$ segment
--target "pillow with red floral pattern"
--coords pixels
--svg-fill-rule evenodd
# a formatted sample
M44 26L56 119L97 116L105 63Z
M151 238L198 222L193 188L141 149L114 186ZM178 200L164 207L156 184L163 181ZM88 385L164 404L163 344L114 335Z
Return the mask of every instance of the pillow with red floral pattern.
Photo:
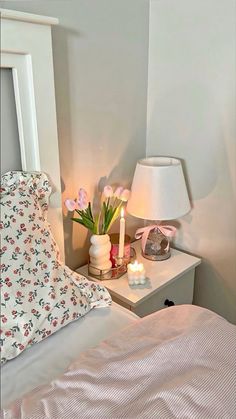
M1 334L0 343L2 363L15 357L27 348L47 337L69 323L88 313L93 307L105 307L111 304L111 299L107 290L99 284L92 282L77 274L61 263L57 245L52 235L47 218L48 203L51 189L47 176L43 173L37 172L9 172L1 177L1 188L0 203L1 215L0 219L1 247L0 251L1 259L0 271L1 303Z

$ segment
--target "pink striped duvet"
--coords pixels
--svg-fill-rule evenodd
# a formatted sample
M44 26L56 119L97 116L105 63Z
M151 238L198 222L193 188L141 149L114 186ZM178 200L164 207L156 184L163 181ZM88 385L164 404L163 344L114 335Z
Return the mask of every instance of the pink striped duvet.
M176 418L183 419L236 419L236 327L214 313L200 307L184 305L167 308L140 320L80 356L70 367L68 371L50 384L35 390L13 404L4 411L4 418L45 419L116 419L120 418L135 419L155 418L166 419Z

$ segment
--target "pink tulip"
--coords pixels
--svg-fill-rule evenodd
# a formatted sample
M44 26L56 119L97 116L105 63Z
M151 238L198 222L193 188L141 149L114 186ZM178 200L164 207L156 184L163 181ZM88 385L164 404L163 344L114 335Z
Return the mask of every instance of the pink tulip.
M109 185L108 185L104 187L103 193L106 199L107 198L111 198L113 195L113 190L111 186Z
M128 200L130 196L130 190L126 189L124 189L121 194L120 196L120 200L122 200L124 202L128 201Z
M69 211L74 211L76 209L77 205L75 201L70 199L66 199L65 201L65 205Z
M88 206L88 202L85 200L82 200L78 201L78 208L81 210L85 210Z
M118 186L120 187L117 187L114 193L114 197L116 198L120 198L121 195L124 189L122 186Z
M88 196L86 190L82 188L79 189L78 198L78 207L80 210L84 210L85 209L88 207Z

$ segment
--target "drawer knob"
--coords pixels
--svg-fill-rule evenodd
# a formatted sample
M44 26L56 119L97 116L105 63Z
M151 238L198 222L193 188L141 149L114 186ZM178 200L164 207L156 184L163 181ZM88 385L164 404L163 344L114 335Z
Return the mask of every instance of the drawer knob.
M164 305L169 306L167 307L173 306L176 304L172 301L168 299L167 298L164 302Z

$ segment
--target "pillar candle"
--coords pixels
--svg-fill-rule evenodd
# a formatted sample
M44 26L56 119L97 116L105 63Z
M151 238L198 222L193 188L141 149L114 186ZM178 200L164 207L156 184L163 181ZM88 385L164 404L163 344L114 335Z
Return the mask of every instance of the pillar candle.
M145 284L146 280L146 275L144 267L145 266L141 263L139 263L136 261L133 263L128 264L128 280L130 285L132 285Z

